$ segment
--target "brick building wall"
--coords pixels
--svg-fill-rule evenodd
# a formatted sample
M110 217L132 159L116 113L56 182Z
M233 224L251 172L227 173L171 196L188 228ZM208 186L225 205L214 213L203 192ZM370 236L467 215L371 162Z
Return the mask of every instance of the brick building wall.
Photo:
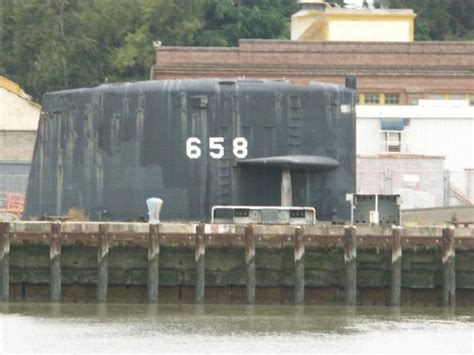
M414 42L408 43L294 41L284 40L241 40L237 48L201 47L170 47L162 46L156 48L156 62L151 71L151 79L176 79L209 77L230 78L246 77L253 78L287 79L295 83L305 84L311 81L321 81L342 84L346 75L352 73L358 75L358 88L360 92L398 93L400 97L400 104L409 104L411 99L428 98L430 94L465 94L474 96L474 42Z

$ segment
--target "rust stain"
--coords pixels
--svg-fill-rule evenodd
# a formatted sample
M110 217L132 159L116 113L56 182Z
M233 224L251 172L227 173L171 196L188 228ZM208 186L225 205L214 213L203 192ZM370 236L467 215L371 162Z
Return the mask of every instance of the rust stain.
M102 229L98 232L91 231L87 223L83 223L80 229L75 229L71 231L62 231L62 223L54 222L45 227L44 222L27 222L28 228L24 228L25 222L3 223L10 226L9 238L11 245L20 245L26 242L41 245L49 245L53 234L59 236L61 245L100 245L100 235L109 230L115 230L116 225L121 225L121 223L103 223L99 225ZM233 228L223 228L219 234L204 234L204 228L200 235L204 241L210 245L221 246L247 247L246 236L243 228L235 228L234 234L229 231ZM108 232L108 242L112 245L132 245L149 246L149 232L137 227L136 229L114 232ZM191 247L196 244L196 235L180 228L173 229L172 224L166 226L167 233L158 233L159 244L167 246L186 246ZM253 225L252 230L253 242L260 246L269 248L286 246L293 247L295 242L295 234L288 231L288 234L256 234ZM318 247L322 246L347 247L346 236L340 230L339 234L303 234L303 241L306 247ZM407 229L400 238L402 248L443 248L443 237L428 235L423 236L406 235L411 230ZM351 245L357 241L357 248L374 247L393 249L393 231L391 235L362 235L348 241ZM474 250L474 236L456 236L450 244L450 248L461 250Z
M451 257L454 257L455 253L455 242L454 238L455 234L455 230L454 227L449 227L444 229L443 228L442 241L442 250L443 254L442 257L442 261L443 263L447 263Z
M253 226L250 225L246 227L245 232L245 246L246 264L249 264L251 261L255 256L255 239L254 235Z
M341 235L335 236L337 235L306 235L304 236L305 242L305 244L309 246L334 246L343 247L343 236Z
M2 258L7 254L10 252L10 240L9 233L10 227L9 223L0 223L0 258Z
M50 239L50 259L52 259L61 254L61 248L60 237L57 235L52 235Z
M205 241L204 226L203 224L199 224L196 228L195 247L195 260L196 262L200 260L201 258L205 253Z
M302 227L297 227L295 230L295 234L294 239L295 243L294 248L294 259L295 261L299 261L301 260L303 256L305 251L304 238L304 228Z
M61 223L57 222L53 222L51 225L51 232L49 240L50 246L50 259L52 259L60 255L61 253Z
M392 228L392 263L394 263L401 258L402 254L401 240L402 228L397 226L396 226Z
M356 244L356 227L352 226L349 226L344 228L344 257L345 263L348 263L355 259L357 255Z
M160 226L158 225L151 224L149 230L149 234L148 255L148 260L152 260L156 257L155 256L159 254L159 232Z
M108 254L109 250L109 225L107 224L100 224L99 227L98 254L98 258L99 262Z

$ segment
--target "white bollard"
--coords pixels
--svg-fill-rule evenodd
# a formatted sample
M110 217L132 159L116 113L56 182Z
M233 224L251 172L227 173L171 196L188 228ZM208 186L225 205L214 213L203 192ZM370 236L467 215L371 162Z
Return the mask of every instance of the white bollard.
M146 203L148 208L149 222L151 224L159 224L160 222L160 215L161 209L163 202L162 200L158 198L153 197L148 199L147 198Z

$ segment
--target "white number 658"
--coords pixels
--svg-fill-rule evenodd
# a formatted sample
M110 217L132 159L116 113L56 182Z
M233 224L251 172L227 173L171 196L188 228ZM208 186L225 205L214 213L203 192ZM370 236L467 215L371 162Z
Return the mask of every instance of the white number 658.
M224 137L209 137L209 154L212 158L217 159L223 158L225 154L224 141ZM198 137L189 137L186 142L186 152L187 156L191 159L198 159L201 155L202 152L200 147L201 141ZM232 151L234 156L240 159L247 157L248 153L248 143L246 139L242 137L238 137L233 140Z
M201 140L195 137L191 137L187 139L186 144L186 152L187 156L191 159L196 159L200 157L201 155L201 150L199 146L200 143L201 145Z
M237 158L242 159L246 157L248 153L248 143L246 139L242 137L238 137L233 140L233 153Z
M210 156L215 159L220 159L225 156L224 155L224 148L223 144L224 142L224 138L222 137L210 137L209 142ZM211 151L213 150L217 150L217 152Z

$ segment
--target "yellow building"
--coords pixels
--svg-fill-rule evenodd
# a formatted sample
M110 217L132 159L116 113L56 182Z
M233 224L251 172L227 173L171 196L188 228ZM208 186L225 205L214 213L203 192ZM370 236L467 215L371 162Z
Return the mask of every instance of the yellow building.
M33 153L37 128L41 109L40 105L34 102L31 97L24 92L19 85L0 75L0 220L5 217L5 213L21 215L27 186L29 170Z
M38 104L33 101L31 97L24 92L19 85L0 75L0 161L12 160L29 161L32 157L34 144L41 108Z
M391 9L369 9L365 8L357 9L347 9L336 6L331 6L327 3L323 1L311 0L299 0L300 11L293 15L291 21L291 40L350 41L411 42L414 40L414 21L416 14L410 9L395 10Z

